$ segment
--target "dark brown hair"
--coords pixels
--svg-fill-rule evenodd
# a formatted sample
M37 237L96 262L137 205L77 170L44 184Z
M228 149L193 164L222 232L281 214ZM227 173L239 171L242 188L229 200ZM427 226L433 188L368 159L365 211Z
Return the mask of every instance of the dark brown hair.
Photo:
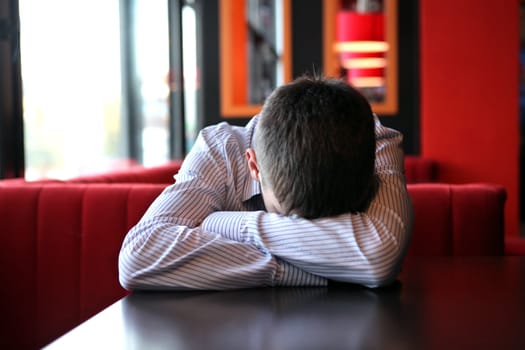
M267 98L263 107L260 120L257 126L254 146L261 171L263 184L269 187L274 193L286 214L295 214L309 219L337 215L349 212L354 213L366 211L376 192L378 180L375 174L375 143L374 118L368 101L356 90L340 79L304 76L278 88Z

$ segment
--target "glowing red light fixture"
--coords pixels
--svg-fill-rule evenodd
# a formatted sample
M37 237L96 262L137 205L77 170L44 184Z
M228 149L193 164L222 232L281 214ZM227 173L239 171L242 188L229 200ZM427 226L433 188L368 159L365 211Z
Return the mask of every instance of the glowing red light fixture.
M345 10L340 10L337 15L337 24L335 49L339 54L341 66L345 68L348 82L357 87L379 87L385 85L385 76L384 72L386 65L385 54L388 50L388 45L385 40L384 16L382 12L357 12Z

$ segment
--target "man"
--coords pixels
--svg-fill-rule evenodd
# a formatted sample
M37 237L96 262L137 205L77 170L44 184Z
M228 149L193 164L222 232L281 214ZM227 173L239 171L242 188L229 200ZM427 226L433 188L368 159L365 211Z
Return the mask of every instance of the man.
M354 283L375 287L390 283L397 275L411 235L412 211L403 173L402 135L396 131L383 127L371 111L368 102L356 91L341 80L303 77L275 90L265 103L260 115L255 117L244 127L236 127L223 123L203 129L176 177L176 182L167 188L152 204L138 224L126 235L119 258L120 282L126 289L225 289L264 286L323 286L330 280Z

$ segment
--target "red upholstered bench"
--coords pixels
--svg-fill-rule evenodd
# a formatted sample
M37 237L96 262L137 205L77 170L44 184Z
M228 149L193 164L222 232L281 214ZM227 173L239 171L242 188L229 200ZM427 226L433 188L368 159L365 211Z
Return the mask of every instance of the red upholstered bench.
M174 182L174 175L177 174L182 164L182 160L173 160L164 164L151 167L135 166L129 168L110 172L86 175L80 176L65 180L52 179L52 178L33 181L27 181L22 178L16 178L0 180L0 186L28 184L53 184L76 183L139 183L162 184L170 184Z
M47 179L29 182L33 183L63 183L67 182L78 183L152 183L169 184L174 182L173 176L178 172L182 164L182 160L174 160L165 164L152 167L133 166L131 168L104 173L79 176L67 180ZM435 161L418 156L408 155L404 157L405 175L407 183L419 183L436 182L437 178L437 165ZM0 186L10 184L23 184L28 182L21 178L1 180Z
M125 295L126 291L120 287L117 278L117 262L118 252L125 233L138 221L148 206L166 185L155 184L25 184L0 187L0 269L2 324L0 331L0 349L40 348Z
M178 173L182 162L181 160L174 160L162 165L151 167L144 167L140 166L122 170L105 173L90 175L76 177L66 181L76 183L144 183L169 184L174 182L174 175Z
M413 203L415 217L412 240L409 248L408 255L426 256L445 256L458 255L462 256L485 255L504 255L504 206L506 199L506 192L502 186L491 184L435 184L413 184L408 186Z
M117 259L123 237L132 225L136 223L149 205L166 185L156 184L89 184L69 183L51 184L47 183L0 185L0 269L2 324L0 328L0 349L40 348L128 293L118 283ZM409 251L409 255L490 255L503 254L503 212L505 192L501 186L484 184L472 185L417 184L409 186L416 214L413 241Z

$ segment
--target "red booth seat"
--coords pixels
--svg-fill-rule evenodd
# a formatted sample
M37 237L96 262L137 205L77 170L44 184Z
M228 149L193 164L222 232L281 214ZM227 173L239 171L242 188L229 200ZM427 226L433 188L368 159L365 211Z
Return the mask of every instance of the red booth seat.
M504 255L504 206L506 199L506 192L502 186L491 184L463 184L459 185L441 184L414 184L407 185L413 202L415 221L414 219L413 235L409 250L407 255L428 256L445 256L458 255L462 256L485 255Z
M67 180L49 179L44 179L33 181L27 181L22 178L16 178L0 180L0 186L19 184L52 184L75 183L140 183L163 184L169 184L174 182L174 176L179 170L182 164L182 160L173 160L164 164L151 167L135 166L125 169L102 173L78 176Z
M174 182L174 175L179 171L182 161L180 160L174 160L162 165L151 167L134 167L124 170L116 171L105 173L81 176L67 180L67 182L78 183L141 183L164 184L169 184Z
M79 176L66 180L47 179L29 182L19 178L0 181L0 185L34 183L134 183L150 183L169 184L174 182L173 176L178 172L182 164L182 160L173 160L165 164L151 167L134 166L127 169L97 174ZM436 182L437 178L437 165L435 161L417 156L409 155L404 158L405 171L405 175L407 183L413 183Z
M139 219L149 205L165 186L160 184L87 184L71 183L55 184L37 183L0 186L0 267L2 326L0 330L0 349L34 349L45 345L126 294L118 283L117 258L124 235ZM413 202L415 213L413 240L409 251L409 255L503 255L503 210L506 191L500 186L485 184L461 185L429 184L415 184L408 187Z
M33 349L41 347L127 294L119 285L117 278L117 258L120 245L127 230L137 222L148 206L166 185L154 184L27 184L0 187L0 282L3 286L0 297L1 308L3 315L3 325L0 329L0 349Z

